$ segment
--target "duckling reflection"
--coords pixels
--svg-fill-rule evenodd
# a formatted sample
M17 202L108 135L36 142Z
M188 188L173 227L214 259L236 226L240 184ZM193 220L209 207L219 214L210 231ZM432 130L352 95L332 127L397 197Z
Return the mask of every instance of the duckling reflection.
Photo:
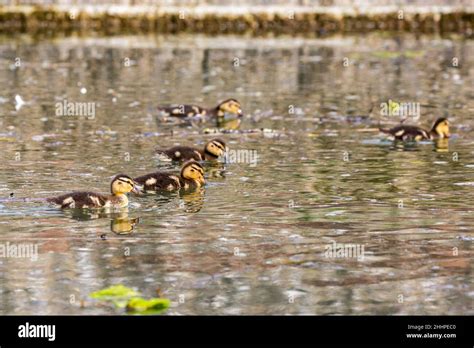
M239 118L233 118L229 119L223 118L221 119L217 119L216 124L217 127L220 128L227 130L236 130L240 128L241 122L242 120Z
M131 234L135 228L139 223L140 219L138 218L132 218L128 217L128 213L124 215L111 219L110 228L112 232L116 234L121 235Z
M434 150L437 152L449 152L449 140L446 138L439 138L434 141Z
M394 140L391 148L398 151L419 151L418 142L414 141L409 141L409 142L397 140ZM447 138L437 138L439 139L434 139L433 142L434 151L439 152L449 152L449 139Z
M64 214L74 220L79 221L87 221L99 219L105 217L107 213L107 211L96 210L75 208L76 209L72 209L64 210Z
M181 209L188 213L195 213L199 212L202 208L204 204L205 191L204 187L199 189L191 192L187 191L181 190L179 194L181 200L179 205Z
M205 170L208 177L211 178L225 178L225 173L226 169L225 164L225 157L223 157L217 161L209 162L204 165Z
M392 145L391 148L392 149L398 151L419 151L418 144L415 142L404 142L396 140L394 140Z
M139 217L135 218L129 217L128 209L124 207L121 211L111 212L83 209L71 209L64 213L69 216L73 219L79 221L87 221L99 219L103 219L110 218L110 228L112 232L120 235L132 233L136 226L139 222Z

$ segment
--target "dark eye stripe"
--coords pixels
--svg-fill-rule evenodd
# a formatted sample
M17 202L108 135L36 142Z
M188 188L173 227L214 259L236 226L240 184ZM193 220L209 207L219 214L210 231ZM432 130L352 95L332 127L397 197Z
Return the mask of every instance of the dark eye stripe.
M196 170L202 174L203 174L203 172L202 168L200 168L196 166L193 164L191 167L191 168Z
M212 144L214 144L214 145L222 150L224 150L225 149L223 145L217 142L213 142Z
M202 169L196 166L192 165L191 168L196 170L202 173Z
M117 180L122 182L125 183L126 183L133 186L133 183L129 180L124 178L120 178L120 179Z

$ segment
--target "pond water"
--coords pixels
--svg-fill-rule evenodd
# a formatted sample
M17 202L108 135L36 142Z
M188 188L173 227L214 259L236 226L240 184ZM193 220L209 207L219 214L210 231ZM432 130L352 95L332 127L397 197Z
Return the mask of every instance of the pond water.
M173 301L168 314L474 314L472 303L474 166L474 41L455 37L369 35L316 38L269 38L182 36L63 37L40 40L26 36L0 38L0 198L0 245L25 244L37 245L38 258L0 257L0 314L109 314L125 312L93 302L87 294L117 283L132 287L149 297L159 294ZM23 202L20 198L44 198L80 189L107 193L112 175L122 172L134 177L160 169L178 172L180 166L161 162L152 154L155 148L183 144L201 146L213 136L203 134L204 125L183 126L157 123L156 105L170 103L195 103L210 107L230 96L239 100L245 113L240 129L267 128L275 131L268 134L226 134L221 136L233 150L256 150L257 163L206 164L206 189L193 193L132 197L128 211L113 214L61 211L38 201ZM396 146L372 129L380 125L397 125L399 116L380 116L380 104L388 100L420 103L420 118L406 121L428 127L437 116L449 116L453 135L449 142ZM91 102L96 112L91 116L56 116L56 102ZM362 253L346 257L331 257L325 252L333 245L356 245ZM129 220L136 226L129 232Z

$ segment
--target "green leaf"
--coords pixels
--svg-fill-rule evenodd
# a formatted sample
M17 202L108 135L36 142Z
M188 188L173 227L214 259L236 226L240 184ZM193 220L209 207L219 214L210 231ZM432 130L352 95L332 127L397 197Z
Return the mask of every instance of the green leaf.
M148 300L138 297L136 297L129 300L127 304L127 310L130 312L139 312L143 314L157 314L164 311L169 308L170 304L170 300L162 298L153 298Z
M119 284L120 285L114 285L104 289L94 292L89 295L92 298L102 300L116 300L133 297L139 295L139 293L132 289Z

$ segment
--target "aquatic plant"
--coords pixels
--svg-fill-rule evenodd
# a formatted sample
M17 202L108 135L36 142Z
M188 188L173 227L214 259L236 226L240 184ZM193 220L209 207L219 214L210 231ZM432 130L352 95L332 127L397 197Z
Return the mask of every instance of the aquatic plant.
M93 292L89 295L92 298L102 300L113 300L126 298L136 296L140 294L134 290L123 285L119 284L120 285L114 285L104 289Z
M149 314L158 314L164 311L169 308L170 304L170 300L162 298L152 298L147 300L139 297L136 297L129 300L126 306L127 311L134 313Z
M161 298L156 298L146 299L139 297L140 293L132 289L120 284L114 285L104 289L93 292L88 295L92 298L101 301L110 302L117 308L126 308L127 312L141 314L160 314L169 308L171 303L169 299Z

